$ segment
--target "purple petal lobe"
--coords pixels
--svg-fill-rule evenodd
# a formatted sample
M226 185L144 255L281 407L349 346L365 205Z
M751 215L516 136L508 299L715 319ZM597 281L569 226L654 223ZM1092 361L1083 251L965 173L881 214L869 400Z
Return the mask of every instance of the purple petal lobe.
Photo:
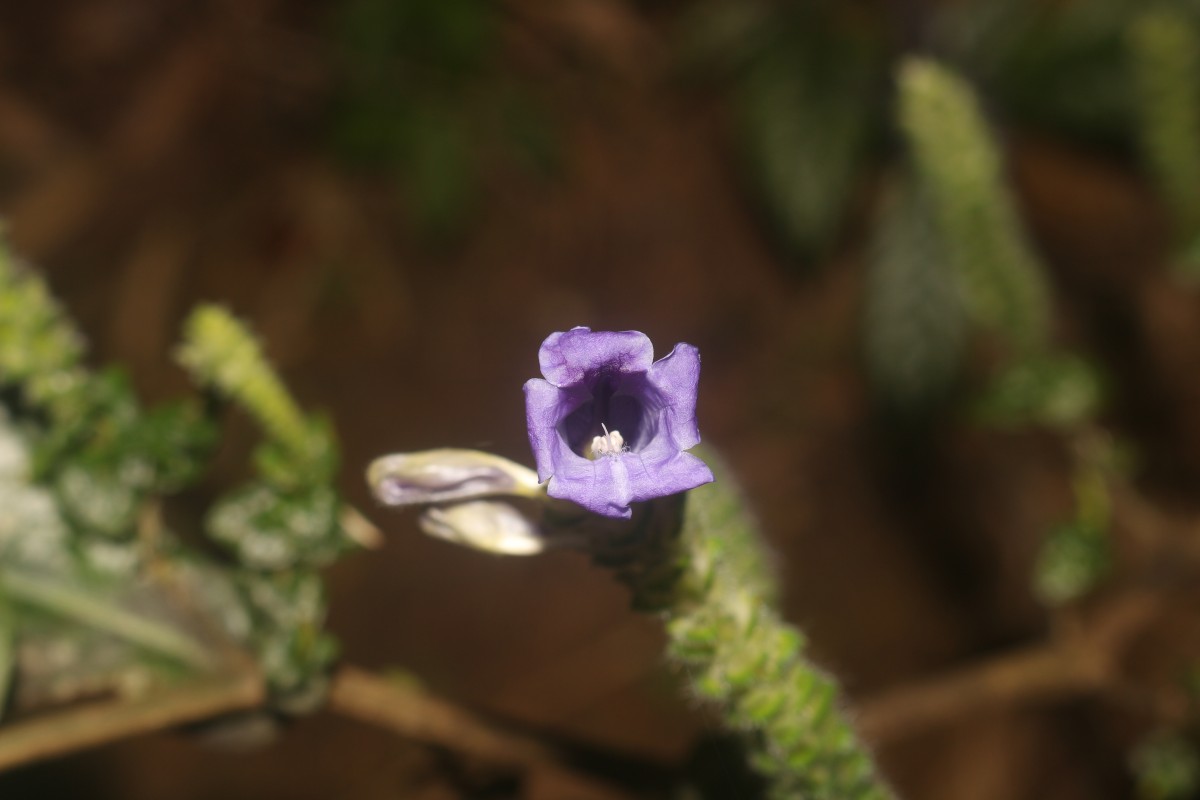
M557 427L560 420L570 411L564 409L564 391L541 379L531 379L523 385L526 401L527 429L536 464L539 481L546 482L555 471L555 465L563 446Z
M634 499L629 466L625 457L607 457L591 460L578 457L577 461L565 463L550 481L547 492L552 497L572 501L595 513L612 518L628 518L632 515L628 504Z
M670 354L652 365L648 371L649 381L661 396L667 399L665 418L666 431L678 450L686 450L698 444L700 440L695 413L700 367L700 359L698 349L688 343L678 343Z
M603 372L643 372L649 368L653 359L653 346L648 337L638 331L610 332L594 332L585 327L578 327L565 332L557 332L546 338L539 351L539 364L544 377L553 385L561 387L581 383L587 376Z
M689 453L678 452L663 462L652 465L644 462L638 465L636 459L631 459L630 471L635 475L632 501L640 501L670 495L689 490L713 481L714 477L708 466L697 457ZM641 468L641 474L636 473Z

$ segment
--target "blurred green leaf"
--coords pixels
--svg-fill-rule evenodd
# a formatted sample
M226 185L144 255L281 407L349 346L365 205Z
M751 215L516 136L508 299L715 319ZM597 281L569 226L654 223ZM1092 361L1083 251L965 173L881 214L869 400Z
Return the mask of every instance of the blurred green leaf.
M1002 152L997 148L972 87L952 69L932 61L910 57L901 62L898 73L900 127L907 140L915 170L930 203L948 258L957 273L971 323L1000 335L1012 349L1028 351L1042 347L1048 338L1050 305L1043 267L1030 246L1004 176Z
M955 274L948 263L925 199L912 179L905 179L885 197L882 215L876 227L865 298L864 335L867 366L876 390L887 406L904 412L924 408L946 393L961 368L967 333L966 319Z
M838 27L833 16L815 14L774 20L780 28L735 76L733 86L742 161L772 223L790 250L803 255L823 254L843 220L849 199L863 168L867 144L879 120L882 67L878 43L863 30Z

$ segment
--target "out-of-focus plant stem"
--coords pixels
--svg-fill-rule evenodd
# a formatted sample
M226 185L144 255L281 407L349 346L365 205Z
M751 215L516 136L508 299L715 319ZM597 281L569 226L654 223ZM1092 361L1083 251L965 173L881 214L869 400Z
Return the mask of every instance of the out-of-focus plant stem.
M757 528L731 475L709 451L702 456L713 469L717 481L687 493L677 538L662 538L661 531L671 527L650 523L644 532L616 546L641 545L641 552L622 561L618 552L598 555L598 560L616 568L619 577L633 589L635 606L662 614L669 638L668 655L687 677L696 695L713 704L729 728L741 734L753 767L768 781L771 799L880 800L893 797L874 770L873 760L838 707L837 685L804 657L805 635L780 617L776 609L776 590Z
M261 677L254 671L210 678L135 700L113 700L6 725L0 733L0 770L65 754L128 737L201 721L222 715L261 707L266 690Z
M71 619L85 626L104 631L147 651L199 670L211 669L215 660L199 643L174 629L120 608L108 599L54 579L30 576L13 570L0 570L0 589L12 602L33 606L54 615Z
M16 624L15 615L6 596L0 590L0 721L4 716L8 695L15 669L15 628Z

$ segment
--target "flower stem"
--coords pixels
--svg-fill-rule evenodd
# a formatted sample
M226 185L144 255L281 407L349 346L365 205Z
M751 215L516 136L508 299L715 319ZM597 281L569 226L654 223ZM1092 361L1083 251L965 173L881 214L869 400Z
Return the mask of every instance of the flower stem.
M2 570L0 574L0 590L13 602L26 604L58 616L69 618L89 627L106 632L145 650L200 670L211 668L214 660L201 645L189 637L167 626L121 609L109 600L56 580L35 577L10 570Z
M871 758L838 708L837 685L804 657L805 635L782 619L775 607L776 585L766 563L757 527L747 511L735 482L710 451L701 456L713 469L717 481L687 493L681 524L665 526L661 517L641 527L636 538L642 551L635 559L617 550L598 553L598 560L616 569L618 576L634 590L635 606L662 614L669 638L668 654L690 681L695 694L713 704L730 728L742 734L752 765L768 780L772 799L819 798L830 800L883 800L892 796L877 775ZM670 526L678 537L664 539L661 532Z

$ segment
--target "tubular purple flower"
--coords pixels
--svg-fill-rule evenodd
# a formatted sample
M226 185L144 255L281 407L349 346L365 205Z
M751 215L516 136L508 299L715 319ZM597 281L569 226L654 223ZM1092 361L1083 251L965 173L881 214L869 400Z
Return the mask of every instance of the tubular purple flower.
M529 437L536 461L539 481L546 482L549 496L569 500L605 517L630 518L630 503L678 493L714 480L711 470L698 458L684 451L700 443L695 411L700 365L698 349L687 343L678 343L669 355L654 363L652 342L640 331L594 332L584 326L551 334L540 347L539 362L544 379L530 379L524 386Z

